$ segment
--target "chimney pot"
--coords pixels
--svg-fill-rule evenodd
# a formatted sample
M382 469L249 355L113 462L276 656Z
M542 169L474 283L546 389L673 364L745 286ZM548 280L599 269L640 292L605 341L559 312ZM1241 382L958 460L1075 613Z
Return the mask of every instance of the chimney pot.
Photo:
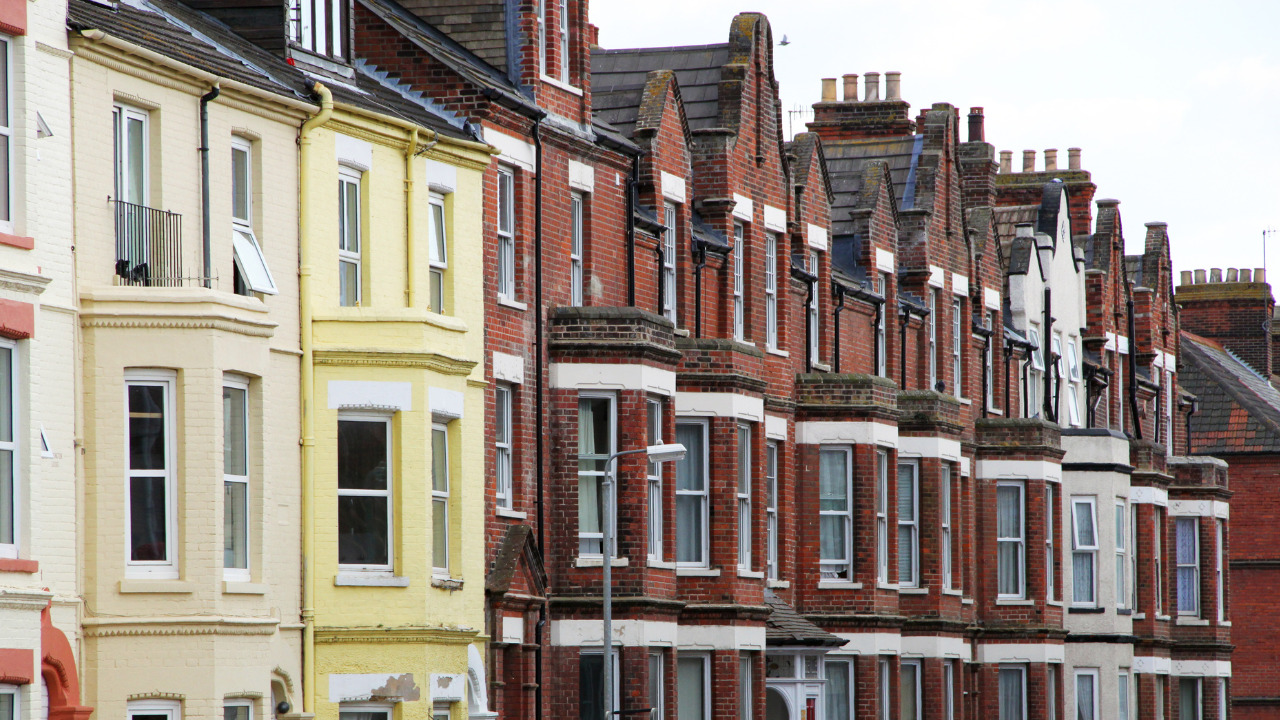
M1189 285L1193 284L1192 276L1193 276L1191 271L1183 270L1185 271L1181 271L1181 281L1180 285Z
M1195 269L1194 272L1195 284L1204 284L1206 281L1206 271L1203 269Z
M1222 273L1222 269L1218 268L1211 268L1209 271L1209 283L1221 283L1223 278Z
M984 121L984 112L982 107L971 107L968 117L968 138L969 142L985 142Z
M846 74L842 76L843 78L843 100L846 102L858 102L858 74Z
M1239 274L1237 268L1228 268L1226 271L1226 282L1239 282Z
M1057 170L1057 149L1055 148L1044 150L1045 171L1053 171Z
M1081 169L1081 148L1077 147L1068 149L1068 168L1071 170L1077 170Z
M1023 167L1022 172L1034 172L1035 168L1036 150L1023 150Z
M822 84L822 91L821 98L822 102L832 102L836 100L836 78L823 78L821 82Z
M1255 268L1253 273L1254 277L1254 282L1261 283L1266 283L1266 273L1265 269L1259 268Z
M1252 269L1241 268L1239 271L1239 281L1244 283L1248 283L1252 282Z
M885 101L900 101L901 97L900 88L901 72L893 71L885 72Z
M869 72L864 74L865 84L865 89L864 100L870 102L875 102L880 100L880 72Z
M1000 173L1004 174L1008 174L1012 172L1012 151L1006 151L1000 151Z

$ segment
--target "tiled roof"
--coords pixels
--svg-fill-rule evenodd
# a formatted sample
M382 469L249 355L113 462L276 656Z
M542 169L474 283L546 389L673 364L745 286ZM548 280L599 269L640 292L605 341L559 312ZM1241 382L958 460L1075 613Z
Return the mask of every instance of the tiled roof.
M883 161L888 167L894 193L900 209L914 208L916 170L923 145L923 134L888 139L878 138L873 139L824 143L823 149L827 164L827 170L835 198L831 210L833 235L851 231L849 213L857 206L863 188L865 166L872 161Z
M841 646L845 644L845 640L824 630L801 616L789 605L770 590L766 589L764 598L766 604L772 611L766 622L766 643L770 646Z
M690 130L719 126L719 87L722 67L729 61L729 44L723 43L710 45L610 50L598 49L592 51L591 83L593 112L628 137L632 136L648 72L656 70L671 70L676 74L685 113Z
M1219 344L1188 332L1182 332L1179 381L1184 388L1199 398L1199 411L1190 417L1193 447L1197 453L1280 452L1280 392L1264 378Z

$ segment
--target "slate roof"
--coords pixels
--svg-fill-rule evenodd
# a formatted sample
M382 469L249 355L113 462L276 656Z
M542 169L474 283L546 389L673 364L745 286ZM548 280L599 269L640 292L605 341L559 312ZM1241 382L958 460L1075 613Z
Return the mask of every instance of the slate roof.
M594 49L591 56L591 78L593 111L625 136L632 137L641 100L648 73L655 70L672 70L676 75L688 124L691 130L720 126L718 95L722 67L729 61L729 44L721 43L708 45L605 50Z
M824 630L800 615L789 605L770 590L766 588L764 598L766 606L772 611L766 621L766 643L770 646L822 646L835 647L845 645L845 640Z
M833 235L852 231L849 213L857 204L864 185L864 168L869 162L880 160L887 164L899 210L912 209L915 199L916 171L923 146L924 135L915 135L888 139L881 138L834 142L823 146L827 169L835 199L831 207L832 229Z
M1271 453L1280 452L1280 392L1265 379L1237 357L1218 343L1184 331L1181 336L1179 380L1182 387L1199 398L1199 411L1191 417L1191 432L1196 453L1211 454L1245 452Z
M1126 255L1124 258L1128 280L1132 282L1135 287L1146 287L1143 281L1144 258L1140 255Z

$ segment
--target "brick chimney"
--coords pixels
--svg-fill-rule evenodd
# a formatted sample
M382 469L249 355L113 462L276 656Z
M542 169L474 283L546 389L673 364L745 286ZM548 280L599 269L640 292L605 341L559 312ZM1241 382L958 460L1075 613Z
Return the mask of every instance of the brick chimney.
M1275 303L1263 269L1253 270L1228 268L1225 277L1221 268L1213 268L1208 271L1196 270L1192 273L1182 272L1182 283L1175 289L1175 301L1180 308L1180 324L1182 329L1217 342L1233 352L1263 377L1270 378L1273 367L1273 355L1271 326Z
M806 124L809 130L816 133L825 141L908 135L913 132L915 126L909 115L910 105L901 98L901 72L869 72L862 74L863 91L861 100L858 92L859 74L845 74L839 80L842 98L837 99L837 78L823 78L821 100L814 104L814 120ZM881 75L885 78L882 92Z
M983 107L971 107L968 116L968 141L960 144L958 150L959 159L958 163L966 207L980 207L993 205L995 201L996 178L1000 169L995 159L995 147L985 141L985 116Z
M1058 164L1058 149L1045 149L1044 154L1044 170L1036 170L1037 150L1026 150L1022 152L1022 170L1017 172L1014 168L1014 154L1010 151L1000 151L1000 170L997 185L996 205L1005 206L1038 204L1045 184L1056 179L1062 181L1067 192L1070 218L1074 235L1092 234L1092 208L1096 187L1089 172L1081 168L1081 150L1074 147L1068 149L1068 168L1063 168Z

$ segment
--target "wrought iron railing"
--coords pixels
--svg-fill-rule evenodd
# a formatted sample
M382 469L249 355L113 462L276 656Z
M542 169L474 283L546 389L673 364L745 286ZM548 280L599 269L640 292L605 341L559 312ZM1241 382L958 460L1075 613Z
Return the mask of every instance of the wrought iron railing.
M180 287L193 278L185 278L182 269L182 215L116 199L112 201L115 206L115 227L116 249L115 273L119 278L119 284L138 286Z

